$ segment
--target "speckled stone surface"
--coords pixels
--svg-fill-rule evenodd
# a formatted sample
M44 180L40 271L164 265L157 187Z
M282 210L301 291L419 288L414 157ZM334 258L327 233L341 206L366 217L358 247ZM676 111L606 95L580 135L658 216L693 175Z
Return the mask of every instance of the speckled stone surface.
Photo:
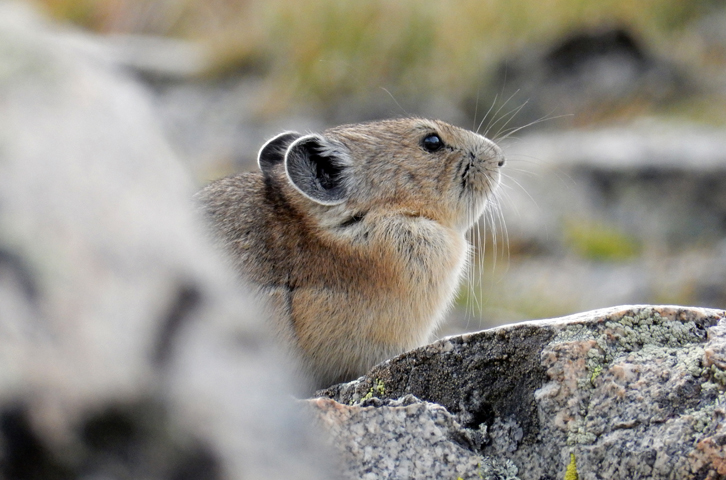
M318 399L309 401L342 453L350 478L458 478L562 479L574 452L579 479L726 479L726 435L724 431L726 376L726 311L674 306L627 306L595 311L557 319L529 322L445 339L399 356L374 368L364 378L317 393L336 401ZM423 458L430 458L436 468L423 468L411 476L411 465ZM386 400L406 397L400 405ZM442 425L433 436L431 425ZM412 448L396 448L392 445L408 445Z
M374 463L374 467L360 474L357 478L366 479L388 478L395 475L404 478L415 478L424 475L433 475L439 478L453 478L475 468L478 462L478 455L449 440L460 429L453 416L440 406L419 401L413 397L405 397L400 401L376 402L368 406L347 406L328 399L316 399L315 406L320 410L322 419L335 438L346 437L350 439L344 447L349 457L362 459L364 463ZM431 448L431 455L410 455L406 453L420 450L422 443ZM416 431L417 435L410 435L410 431Z
M318 398L310 401L310 405L318 412L320 419L331 435L332 444L340 448L349 478L372 480L383 478L480 478L479 473L497 474L502 480L515 477L516 467L509 461L499 462L484 458L469 447L469 441L455 417L438 404L420 401L411 394L398 400L382 400L375 397L354 405L345 405L330 399Z

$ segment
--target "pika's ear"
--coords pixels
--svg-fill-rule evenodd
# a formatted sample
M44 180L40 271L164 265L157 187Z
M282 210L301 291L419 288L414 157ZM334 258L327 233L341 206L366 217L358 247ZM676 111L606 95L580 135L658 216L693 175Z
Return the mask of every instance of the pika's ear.
M346 170L352 163L347 148L339 143L331 141L319 135L306 135L295 140L289 147L285 156L285 167L288 178L294 187L311 200L324 205L338 205L347 199Z
M260 149L258 153L258 165L263 174L268 175L275 165L284 161L285 152L290 144L302 135L293 131L288 131L279 134L265 143Z

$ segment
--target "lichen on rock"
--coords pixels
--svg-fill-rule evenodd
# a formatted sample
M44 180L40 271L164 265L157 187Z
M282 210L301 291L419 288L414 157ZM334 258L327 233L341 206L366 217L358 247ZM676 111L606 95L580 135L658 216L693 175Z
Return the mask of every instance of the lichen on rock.
M481 478L508 478L504 466L511 465L519 479L563 478L574 453L579 479L607 479L726 478L724 386L726 359L726 315L724 311L682 307L635 306L611 308L558 319L513 325L442 340L382 363L361 379L318 393L343 402L364 397L379 382L385 382L385 392L375 403L413 394L420 409L432 409L453 419L443 437L483 459L478 465L497 464L498 472ZM467 471L451 477L474 478L482 472L470 463ZM423 438L414 420L406 426L410 436ZM365 403L367 421L374 421L376 405ZM359 458L348 456L348 468L357 472ZM432 455L425 441L418 445L420 455ZM346 421L353 425L360 420L352 409ZM415 478L443 478L425 475Z

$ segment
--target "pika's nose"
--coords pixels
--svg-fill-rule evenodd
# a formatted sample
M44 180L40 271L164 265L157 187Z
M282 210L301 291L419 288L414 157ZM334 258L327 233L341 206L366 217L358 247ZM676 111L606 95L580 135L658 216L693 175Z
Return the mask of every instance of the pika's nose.
M481 140L486 144L486 150L488 155L488 160L495 160L498 167L502 167L506 164L506 159L504 154L501 148L495 143L486 137L480 136Z

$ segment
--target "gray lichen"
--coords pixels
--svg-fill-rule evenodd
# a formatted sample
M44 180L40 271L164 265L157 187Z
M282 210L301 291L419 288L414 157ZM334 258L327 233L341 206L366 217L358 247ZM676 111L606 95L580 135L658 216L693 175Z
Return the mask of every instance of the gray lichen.
M517 476L518 472L518 468L512 461L504 459L502 460L486 457L479 466L479 478L486 480L492 479L503 480L521 480Z
M583 378L579 384L580 388L587 389L589 383L592 387L605 367L623 355L638 358L649 358L663 354L673 354L679 357L679 367L683 367L694 376L701 375L699 349L689 349L688 345L701 344L707 339L704 329L697 326L693 321L685 322L665 318L648 306L621 318L607 321L599 328L578 324L568 326L557 334L551 344L594 340L597 346L587 351L587 366L589 378ZM719 368L714 373L720 383L726 385L726 374L722 374Z

